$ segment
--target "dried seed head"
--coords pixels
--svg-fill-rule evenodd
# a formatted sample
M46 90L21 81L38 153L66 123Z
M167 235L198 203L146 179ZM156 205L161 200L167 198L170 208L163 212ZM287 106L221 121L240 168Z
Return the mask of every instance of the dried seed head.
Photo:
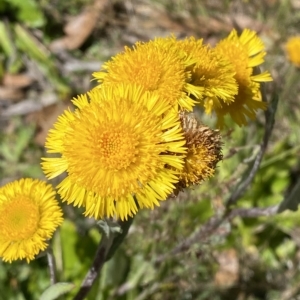
M180 173L180 179L176 186L177 190L180 190L191 185L199 184L203 181L213 176L215 172L216 165L223 157L221 152L222 148L221 137L218 130L213 130L206 126L198 123L194 115L192 114L181 113L181 121L186 141L187 153L185 160L185 164L183 169Z

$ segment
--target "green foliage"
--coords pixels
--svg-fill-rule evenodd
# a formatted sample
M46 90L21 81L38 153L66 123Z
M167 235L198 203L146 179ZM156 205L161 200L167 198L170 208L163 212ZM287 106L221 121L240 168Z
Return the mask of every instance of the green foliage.
M24 23L29 26L34 27L39 27L45 24L45 18L43 12L39 6L39 2L32 0L4 0L5 3L6 1L6 7L10 6L10 9L14 10L15 14L15 15L20 22ZM0 8L0 13L1 11L1 6ZM3 7L2 10L4 11Z
M2 6L2 12L0 6L0 13L7 14L12 11L16 19L15 22L6 22L0 21L0 59L1 57L1 52L3 52L7 67L8 73L18 73L24 69L24 62L21 55L25 55L36 62L44 76L47 77L52 86L57 90L61 98L63 98L70 94L70 88L65 79L62 77L57 68L55 60L49 54L44 45L27 30L26 30L24 25L31 27L42 27L45 25L46 21L44 14L38 3L34 0L15 0L9 1L5 0L6 5Z
M248 127L224 130L224 160L219 165L216 176L208 182L163 203L157 210L139 212L124 242L114 255L104 266L101 273L87 298L88 300L199 299L229 300L234 299L258 300L262 299L281 300L283 295L296 291L296 295L291 294L290 300L296 298L300 279L299 264L299 235L300 217L299 204L300 184L294 183L291 175L293 169L299 165L299 70L287 65L282 48L270 43L267 58L270 70L274 70L280 100L274 131L260 168L253 182L236 206L240 208L263 207L279 204L279 214L271 217L239 218L226 222L203 240L199 238L186 250L173 254L172 250L194 234L213 216L223 213L225 201L235 188L257 155L264 132L264 113L259 114L259 122ZM6 73L18 73L26 69L25 57L34 62L43 75L48 86L52 87L61 99L72 93L70 85L71 79L63 76L56 57L47 50L47 46L62 32L64 18L79 13L84 5L92 2L83 0L56 1L57 6L48 1L20 0L0 0L0 15L7 15L7 20L0 22L0 79ZM29 264L22 262L10 264L0 262L0 300L13 300L54 299L63 294L62 299L73 299L91 264L101 237L98 225L65 208L67 219L52 240L52 246L56 259L58 284L50 287L46 256L41 257ZM291 33L297 33L300 16L299 12L292 8L290 1L280 1L272 7L265 1L253 1L246 4L235 1L218 1L218 9L214 8L211 1L169 1L159 2L159 7L167 7L173 13L191 14L190 22L196 16L220 16L234 4L239 5L254 18L258 16L266 25L275 30L274 35L283 41ZM0 180L18 177L42 177L40 166L41 149L33 141L37 126L25 123L22 118L10 119L10 131L0 133ZM221 269L218 259L223 250L234 250L239 267L237 272L238 279L229 286L219 286L215 281L215 274ZM75 53L82 61L88 56L95 60L105 55L99 50L99 39L106 46L104 39L95 34L85 52L80 49ZM209 118L199 115L205 124L213 121ZM216 29L210 37L225 34ZM38 29L42 34L34 36L32 29ZM50 29L59 27L60 31ZM165 254L164 260L158 260Z
M12 54L13 52L13 46L9 38L8 30L7 29L4 22L0 22L0 44L2 49L7 56Z
M79 283L78 281L85 273L86 269L90 264L94 255L99 237L99 232L97 239L94 238L95 231L91 229L86 234L82 236L79 234L75 224L69 220L65 220L61 228L60 233L60 241L61 253L57 255L61 255L63 264L62 267L62 271L60 280L75 282Z
M42 300L54 300L61 296L62 295L67 293L74 288L74 285L72 283L68 283L60 282L58 283L54 283L56 284L52 285L47 289L46 289L40 297L39 299Z
M62 78L60 78L54 63L49 57L49 53L46 53L46 49L40 45L23 27L16 23L14 29L16 36L16 40L17 44L22 51L26 53L29 57L37 61L40 67L44 74L48 79L51 84L56 87L56 89L62 97L66 97L70 93L70 89L67 85Z
M29 124L23 127L19 126L20 122L20 119L15 119L14 123L16 130L8 135L0 134L0 155L2 158L0 161L0 180L8 176L13 176L20 175L36 178L41 176L41 171L39 163L37 159L41 153L40 151L32 141L35 131L35 126Z

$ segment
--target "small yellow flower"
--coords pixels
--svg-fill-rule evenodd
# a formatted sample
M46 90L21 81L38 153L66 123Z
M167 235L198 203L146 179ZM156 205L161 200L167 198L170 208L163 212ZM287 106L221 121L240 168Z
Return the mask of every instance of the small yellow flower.
M105 217L119 217L123 220L137 213L139 207L153 209L155 205L159 205L159 200L165 200L171 194L178 179L178 173L170 168L182 169L185 150L185 144L178 114L176 110L171 108L170 104L159 97L158 93L145 91L143 87L132 84L103 85L103 86L77 98L73 102L77 108L74 113L66 111L58 120L48 136L46 144L48 152L60 154L59 158L43 158L42 167L46 175L50 179L66 171L68 176L58 185L58 192L63 200L76 206L85 206L85 215L97 219Z
M224 115L229 114L236 123L240 126L247 124L247 117L251 119L255 119L257 110L262 109L266 109L266 103L262 102L262 99L260 91L260 83L270 81L273 79L268 71L261 73L259 71L255 73L254 71L259 69L257 67L264 62L264 57L266 53L264 50L264 45L261 39L257 36L255 32L248 29L245 29L239 37L235 29L228 35L228 37L219 42L215 48L215 51L229 60L234 67L235 73L235 78L238 84L238 94L234 97L234 101L227 103L224 102L221 107L215 109L218 119L218 126L223 127L224 123Z
M292 37L287 41L286 45L286 49L288 58L295 66L300 67L300 36L294 36L296 37Z
M212 130L208 127L198 123L193 115L181 114L181 120L185 138L186 141L187 153L185 160L184 168L180 172L178 184L176 186L178 190L180 190L191 185L199 184L214 175L217 163L223 158L221 151L222 149L221 138L217 130Z
M229 60L225 58L213 49L211 49L208 45L204 45L202 39L195 39L194 37L190 37L183 40L173 40L173 46L181 49L190 60L195 63L185 69L191 74L191 78L189 84L198 89L201 101L200 104L204 106L206 113L209 114L216 108L221 107L222 103L231 104L238 91L237 83L234 77L235 73L234 67Z
M63 220L62 210L55 199L55 193L51 186L41 181L27 178L7 184L0 189L0 256L5 261L11 262L19 259L33 260L37 254L47 248L47 240L51 238L57 227L62 224Z
M173 47L172 44L168 43L168 39L160 38L145 43L137 42L132 49L125 46L124 52L118 54L109 61L103 64L101 72L94 72L93 75L98 82L104 84L128 83L130 84L134 83L143 86L148 91L157 91L161 99L166 99L171 105L180 109L191 111L196 102L187 95L193 94L197 95L197 91L192 86L188 84L190 74L184 70L191 64L188 57L185 57L183 52L178 49Z

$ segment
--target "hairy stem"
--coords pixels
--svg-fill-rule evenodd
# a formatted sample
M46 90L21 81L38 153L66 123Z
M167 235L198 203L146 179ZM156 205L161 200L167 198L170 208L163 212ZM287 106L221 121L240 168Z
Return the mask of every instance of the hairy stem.
M118 223L121 229L121 233L113 234L107 234L109 235L102 234L102 237L96 252L96 254L91 267L88 271L84 280L77 294L75 295L74 300L79 300L86 299L86 295L88 294L92 287L96 279L100 273L102 268L106 261L108 261L114 254L118 248L122 243L127 235L129 229L133 221L133 218L128 218L128 220L123 221L119 220Z
M56 282L56 264L54 255L51 247L49 245L49 248L47 250L47 258L49 270L50 275L50 279L51 285L55 284Z

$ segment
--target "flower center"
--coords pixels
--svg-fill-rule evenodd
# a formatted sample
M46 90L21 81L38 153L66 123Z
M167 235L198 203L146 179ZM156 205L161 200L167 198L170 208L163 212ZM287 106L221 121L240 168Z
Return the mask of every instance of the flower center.
M159 61L155 62L153 57L150 64L150 62L148 61L140 62L140 64L138 64L134 70L134 73L132 77L135 78L135 82L144 86L146 90L152 91L157 90L161 81L162 74L161 65Z
M136 147L138 143L132 133L125 129L119 127L111 128L104 132L102 132L98 139L97 147L99 150L97 157L100 157L101 166L102 165L108 169L115 170L126 169L128 166L136 161L136 157L138 152Z
M38 208L31 200L23 196L18 197L6 203L2 204L2 208L0 214L0 232L2 236L6 239L13 241L17 241L27 239L33 235L37 229L40 216Z

